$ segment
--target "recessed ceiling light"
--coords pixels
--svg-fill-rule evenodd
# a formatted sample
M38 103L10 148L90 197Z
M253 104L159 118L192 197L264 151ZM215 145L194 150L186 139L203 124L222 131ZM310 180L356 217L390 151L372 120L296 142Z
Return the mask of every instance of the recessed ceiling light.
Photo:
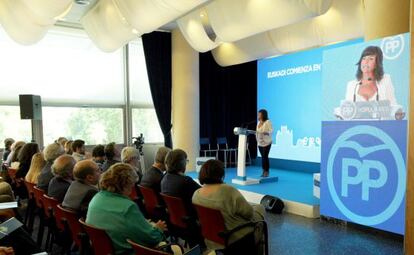
M75 0L75 3L81 5L89 5L90 3L90 1L88 0Z

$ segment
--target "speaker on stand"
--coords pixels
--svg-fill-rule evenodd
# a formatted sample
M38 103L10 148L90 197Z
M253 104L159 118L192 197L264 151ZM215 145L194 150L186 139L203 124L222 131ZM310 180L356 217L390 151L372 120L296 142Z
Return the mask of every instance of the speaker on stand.
M31 119L32 137L32 142L38 143L40 148L43 148L43 135L42 116L42 112L41 97L37 95L23 94L25 95L19 95L20 115L22 119Z

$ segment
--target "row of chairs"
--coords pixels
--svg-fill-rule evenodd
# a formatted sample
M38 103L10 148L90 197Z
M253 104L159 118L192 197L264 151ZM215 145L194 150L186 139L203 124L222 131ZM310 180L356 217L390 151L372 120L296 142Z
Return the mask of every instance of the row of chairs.
M217 160L222 152L223 158L223 162L226 167L230 165L236 165L237 161L238 148L231 148L228 144L227 137L219 137L216 139L217 143L215 145L211 143L210 138L204 138L206 137L200 139L200 156L207 157L215 157ZM247 159L246 163L251 165L251 156L248 144L247 146Z
M24 223L29 222L29 229L33 228L33 218L38 215L40 220L37 243L41 246L45 227L48 229L45 247L46 250L51 250L54 243L62 247L62 252L69 252L74 249L78 249L80 254L88 254L91 248L95 255L106 254L113 254L113 248L110 239L104 230L89 225L84 222L75 211L62 207L57 200L46 195L43 190L39 189L33 183L25 182L29 196L29 204ZM159 194L152 189L138 185L130 194L130 198L135 201L142 199L144 210L148 217L154 220L163 219L167 220L171 237L182 239L192 246L196 245L190 241L193 237L194 225L199 223L201 227L201 233L202 237L220 244L225 247L224 251L228 248L234 249L235 245L229 245L230 236L242 228L262 226L264 230L265 240L265 254L268 254L267 227L265 222L248 223L231 230L227 230L225 226L223 216L219 210L212 209L197 205L194 206L198 216L198 221L191 217L182 199L164 194ZM167 253L145 247L128 240L138 254L144 255L149 254L167 254ZM247 245L244 239L242 243ZM255 245L250 242L249 246Z

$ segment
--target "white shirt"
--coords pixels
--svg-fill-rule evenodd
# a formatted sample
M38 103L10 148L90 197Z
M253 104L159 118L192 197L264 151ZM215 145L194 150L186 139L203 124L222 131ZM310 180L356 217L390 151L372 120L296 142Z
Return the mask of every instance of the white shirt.
M398 104L396 100L394 91L394 87L391 80L390 75L386 74L385 73L383 77L378 83L377 81L377 86L378 90L372 97L367 100L363 97L358 94L359 86L359 81L355 80L349 81L347 85L346 95L345 99L348 101L354 101L354 94L355 96L355 100L359 102L362 101L376 101L377 99L377 93L378 95L378 99L381 100L389 100L391 105L396 105Z
M256 137L258 145L258 146L263 147L270 145L272 142L272 135L273 131L272 122L271 124L270 120L266 120L260 128L259 129L259 125L260 121L257 125L256 132Z

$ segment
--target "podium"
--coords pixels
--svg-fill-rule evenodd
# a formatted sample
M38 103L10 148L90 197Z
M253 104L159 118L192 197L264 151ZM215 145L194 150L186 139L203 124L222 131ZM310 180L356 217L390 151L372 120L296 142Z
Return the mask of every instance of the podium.
M245 129L247 128L235 127L234 130L234 134L239 136L238 143L237 174L236 178L232 179L232 183L242 185L249 185L262 183L267 182L274 182L278 181L278 177L267 177L251 178L247 177L246 172L246 161L247 141L247 137L252 134L256 134L256 131Z

